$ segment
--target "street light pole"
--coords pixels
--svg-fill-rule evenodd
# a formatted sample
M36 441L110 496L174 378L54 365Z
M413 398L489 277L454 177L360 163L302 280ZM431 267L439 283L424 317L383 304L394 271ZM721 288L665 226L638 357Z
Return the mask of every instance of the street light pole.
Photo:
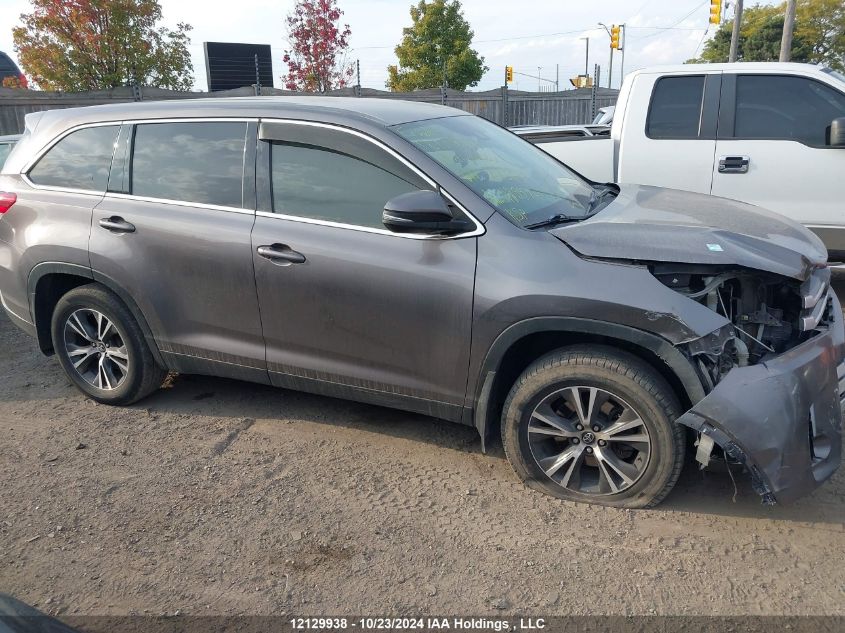
M612 80L613 62L614 50L612 44L612 35L610 30L605 24L600 22L601 23L597 23L604 28L608 35L611 40L610 51L609 67L608 78L608 88L611 88Z
M627 47L626 36L626 28L623 22L620 27L622 50L620 69L620 90L622 84L624 80L624 73L625 51Z
M585 37L583 38L586 42L586 48L585 67L585 71L584 75L589 78L589 43L590 37Z

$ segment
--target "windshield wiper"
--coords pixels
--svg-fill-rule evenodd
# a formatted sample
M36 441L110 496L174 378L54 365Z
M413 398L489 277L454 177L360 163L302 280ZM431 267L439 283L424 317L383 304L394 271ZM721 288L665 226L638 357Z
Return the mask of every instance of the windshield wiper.
M527 229L531 229L571 222L579 221L584 219L588 216L571 216L564 214L556 214L541 221L525 225L523 228Z

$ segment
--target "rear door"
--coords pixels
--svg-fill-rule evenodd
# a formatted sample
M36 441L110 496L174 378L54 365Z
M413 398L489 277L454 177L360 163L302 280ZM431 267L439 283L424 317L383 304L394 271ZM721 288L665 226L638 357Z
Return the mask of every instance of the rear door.
M259 210L253 235L253 254L271 381L276 385L389 405L450 419L459 419L465 395L470 346L477 229L466 235L446 238L399 235L386 230L381 220L384 203L399 194L437 187L378 141L346 128L318 124L262 122L258 156Z
M845 252L845 211L843 207L840 182L845 170L845 149L829 147L827 135L833 118L845 117L845 94L830 84L799 75L779 74L725 74L712 194L745 201L783 214L808 226L819 234L832 251Z
M721 73L711 72L698 74L669 75L647 74L638 75L631 89L631 99L625 108L619 157L618 181L623 182L652 185L709 194L711 187Z
M240 120L184 120L139 122L122 128L106 196L94 211L90 243L91 264L95 274L104 275L132 296L145 316L170 367L178 371L214 374L267 382L266 368L252 263L250 235L254 222L254 148L257 123Z

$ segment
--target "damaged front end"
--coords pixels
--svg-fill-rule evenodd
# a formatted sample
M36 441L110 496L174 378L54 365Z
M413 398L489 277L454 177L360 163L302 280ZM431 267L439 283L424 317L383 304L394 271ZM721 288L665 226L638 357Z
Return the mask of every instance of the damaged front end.
M717 451L729 461L742 464L750 471L754 487L765 503L788 502L808 493L831 476L840 464L842 421L840 380L845 379L845 330L839 301L830 287L830 270L825 267L814 268L804 281L741 267L656 263L649 265L650 272L664 285L718 313L728 321L725 326L706 336L688 342L681 346L699 373L707 394L677 421L699 433L697 460L705 467Z

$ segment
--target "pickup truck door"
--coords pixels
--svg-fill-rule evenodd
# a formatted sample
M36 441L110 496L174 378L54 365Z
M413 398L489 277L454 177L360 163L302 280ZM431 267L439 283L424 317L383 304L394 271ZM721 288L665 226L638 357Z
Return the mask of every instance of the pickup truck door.
M674 76L649 73L638 75L628 94L628 104L621 108L623 119L614 121L613 137L621 128L622 134L618 159L618 181L658 186L709 194L711 186L717 122L721 73L717 71Z
M716 154L713 170L712 194L744 201L781 213L806 225L820 235L830 251L845 252L845 208L842 203L840 178L845 172L845 148L829 147L827 136L833 118L845 117L845 95L832 84L809 77L784 73L775 74L724 74Z

